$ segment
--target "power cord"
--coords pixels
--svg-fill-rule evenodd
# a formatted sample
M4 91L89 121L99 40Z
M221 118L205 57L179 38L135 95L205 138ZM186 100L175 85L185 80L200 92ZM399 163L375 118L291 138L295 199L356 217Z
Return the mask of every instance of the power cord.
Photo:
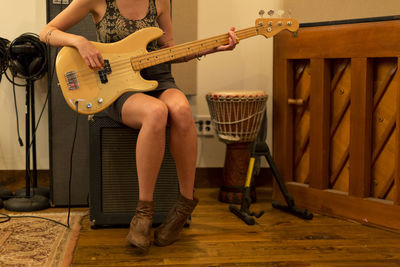
M73 140L70 157L70 167L69 171L70 173L68 187L68 213L67 222L68 228L70 227L69 220L70 220L71 202L71 189L72 179L73 161L73 157L76 140L77 133L78 127L78 118L79 120L78 106L79 102L77 101L75 102L76 108L76 113L75 128Z
M0 37L0 81L1 83L2 74L5 73L8 67L8 63L7 52L8 46L10 42L9 40L5 39Z
M68 226L62 223L55 220L43 217L37 216L26 216L28 215L21 216L17 216L0 213L0 224L3 223L5 223L11 220L11 219L28 218L40 219L45 220L58 224L67 228L70 228L68 223Z
M20 134L19 121L18 110L16 96L15 90L14 75L13 77L13 92L14 104L16 119L17 135L20 146L22 146L24 145Z

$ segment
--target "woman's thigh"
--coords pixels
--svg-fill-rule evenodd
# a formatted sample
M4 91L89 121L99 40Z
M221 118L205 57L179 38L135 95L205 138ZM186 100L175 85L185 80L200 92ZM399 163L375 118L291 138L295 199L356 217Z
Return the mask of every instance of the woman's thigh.
M121 111L121 119L124 124L132 128L140 129L143 124L146 120L158 120L161 125L165 116L165 121L168 114L168 110L165 104L159 99L150 95L145 94L141 93L137 93L132 95L126 100L122 106Z

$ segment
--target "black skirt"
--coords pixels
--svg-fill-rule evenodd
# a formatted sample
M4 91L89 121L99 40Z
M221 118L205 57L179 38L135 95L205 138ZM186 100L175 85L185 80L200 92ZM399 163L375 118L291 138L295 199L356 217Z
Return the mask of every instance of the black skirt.
M152 91L144 92L142 93L147 95L154 96L159 95L163 91L167 89L176 88L174 89L179 89L175 82L170 70L170 64L164 63L152 67L141 70L141 75L144 79L149 80L156 80L158 83L158 87ZM105 109L105 113L111 118L116 121L122 123L121 114L122 107L126 100L131 96L140 92L127 92L122 95L111 105Z

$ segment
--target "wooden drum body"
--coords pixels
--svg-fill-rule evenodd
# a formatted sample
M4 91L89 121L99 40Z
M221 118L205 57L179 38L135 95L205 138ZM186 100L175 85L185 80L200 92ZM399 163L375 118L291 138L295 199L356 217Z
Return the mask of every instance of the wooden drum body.
M208 105L213 125L220 141L224 142L227 146L223 174L223 182L219 194L219 200L223 202L241 204L243 190L245 182L250 156L250 150L249 146L256 138L260 128L265 111L268 95L262 91L245 91L241 92L237 91L234 92L211 92L206 95ZM256 199L255 186L251 185L251 197L254 202Z

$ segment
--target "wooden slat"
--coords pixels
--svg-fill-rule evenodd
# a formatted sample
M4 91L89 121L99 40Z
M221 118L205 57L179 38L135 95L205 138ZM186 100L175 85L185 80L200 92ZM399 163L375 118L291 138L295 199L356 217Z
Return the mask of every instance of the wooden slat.
M371 160L372 116L373 94L373 68L372 61L366 58L354 58L351 63L352 69L352 78L351 83L352 87L351 96L351 115L350 138L350 170L349 193L351 196L362 197L370 196L371 173Z
M274 94L273 111L274 109L273 118L273 131L274 136L280 136L283 138L274 138L273 145L273 149L274 159L282 177L286 181L292 181L293 173L293 112L288 106L287 99L293 97L293 81L294 77L293 62L289 60L276 59L274 69L275 74L280 78L274 80L274 90L276 93ZM278 80L283 82L275 82Z
M395 156L396 154L395 166L394 185L396 189L395 193L395 197L394 201L396 205L400 205L400 74L398 70L395 75L395 80L397 84L397 88L396 115L396 147ZM400 66L400 58L399 56L397 63L398 67Z
M330 135L329 131L330 127L330 123L329 119L330 115L330 90L331 86L330 81L330 62L323 59L311 59L311 98L310 106L311 114L310 137L310 186L314 188L324 189L329 187L329 139Z
M274 79L273 86L274 86L273 117L273 136L280 136L283 138L273 138L273 156L275 164L276 164L281 177L285 181L293 181L293 172L294 168L293 163L294 159L293 152L294 154L293 143L293 113L288 104L287 99L293 97L294 76L293 61L284 59L275 58L274 73L278 79ZM273 189L274 187L274 197L282 197L281 192L277 184L274 179Z
M391 201L374 199L369 198L369 199L350 196L346 193L334 190L322 190L311 188L303 184L302 184L292 182L287 184L288 189L294 198L297 206L306 207L311 211L327 215L332 215L352 219L370 225L378 225L400 230L400 206L394 205Z

